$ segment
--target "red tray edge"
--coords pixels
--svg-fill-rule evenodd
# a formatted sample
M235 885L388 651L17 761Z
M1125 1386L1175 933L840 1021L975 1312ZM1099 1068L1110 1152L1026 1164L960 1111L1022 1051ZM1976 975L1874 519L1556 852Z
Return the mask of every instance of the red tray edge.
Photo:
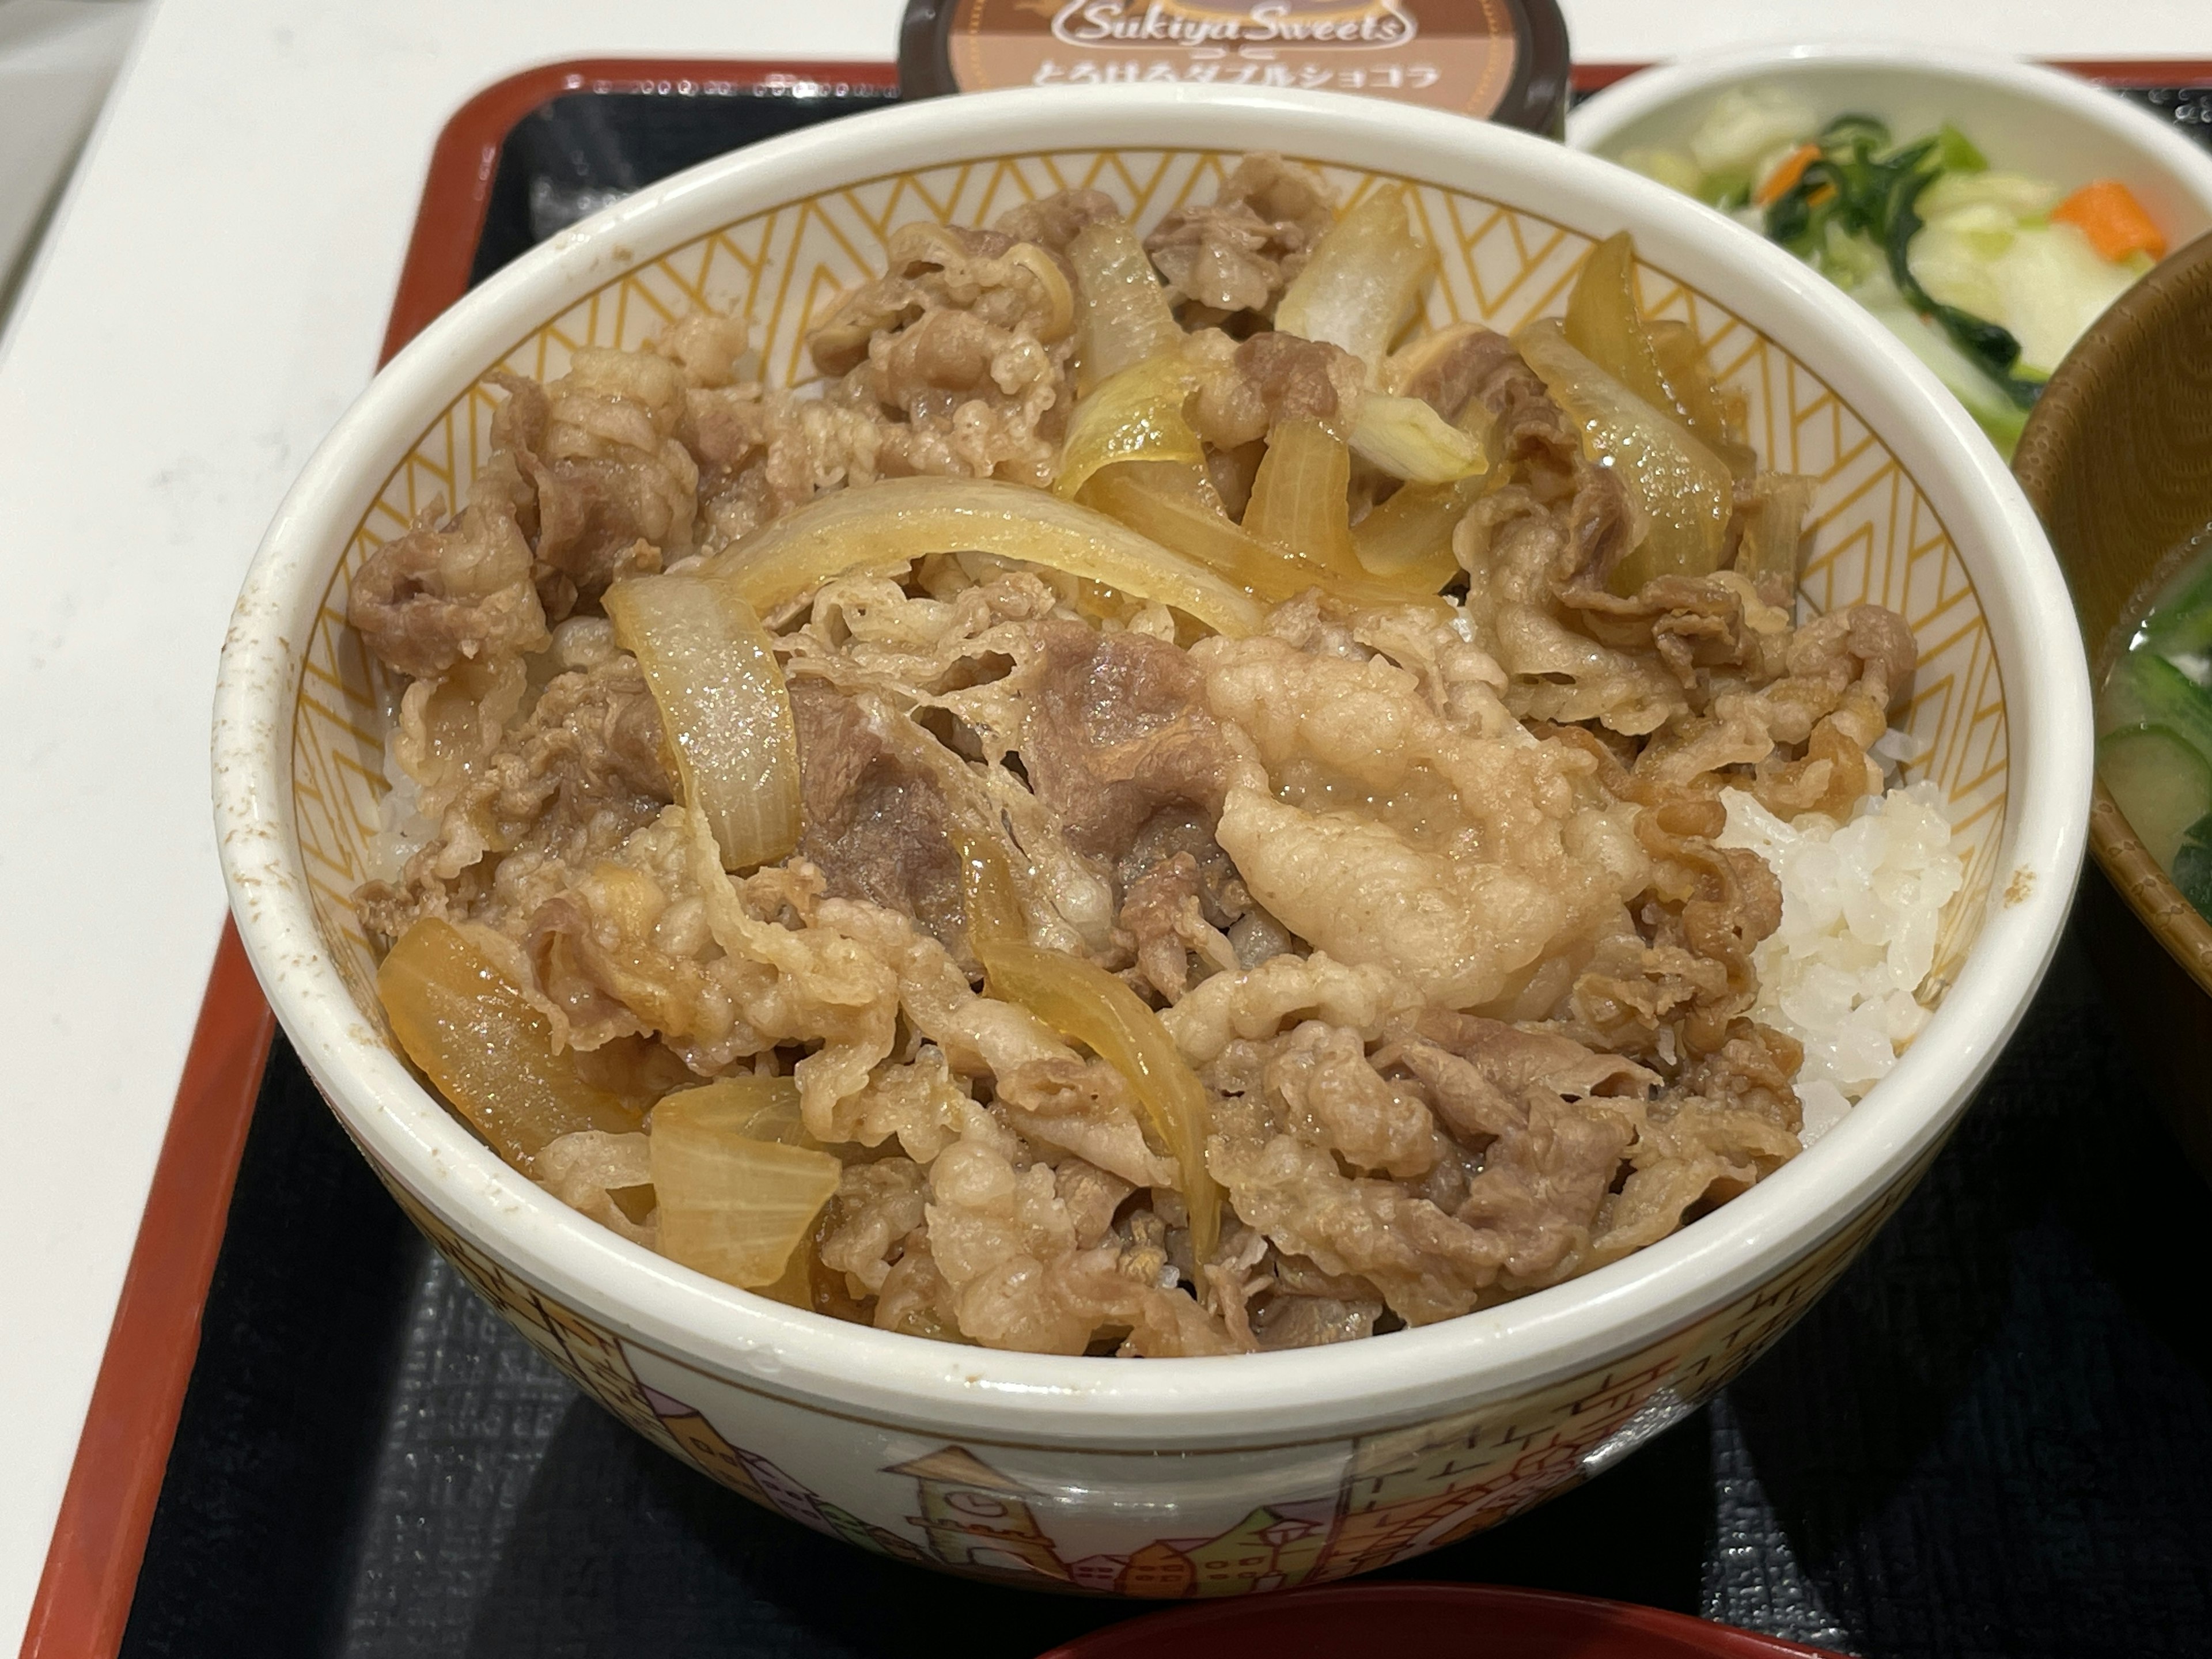
M228 1219L228 1202L276 1026L232 922L227 918L25 1632L20 1659L113 1659L122 1642L147 1540L197 1352L199 1323ZM501 79L468 100L447 121L436 141L379 359L380 368L465 289L503 141L516 122L545 100L568 92L777 88L811 83L895 88L892 64L609 58L559 62Z
M198 1345L199 1323L228 1218L228 1202L276 1026L232 922L227 918L20 1652L20 1659L112 1659L120 1648L147 1540ZM379 359L380 368L465 290L504 137L530 110L561 94L833 84L895 88L896 66L887 63L601 58L557 62L503 78L473 95L447 121L434 146ZM2054 65L2118 88L2212 82L2212 60L2054 60ZM1586 62L1571 70L1576 91L1598 91L1647 65Z

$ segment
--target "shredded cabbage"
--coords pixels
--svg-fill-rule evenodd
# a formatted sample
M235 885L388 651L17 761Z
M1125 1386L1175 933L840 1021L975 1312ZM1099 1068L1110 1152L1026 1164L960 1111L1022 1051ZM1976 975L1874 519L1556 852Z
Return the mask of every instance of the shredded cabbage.
M1784 88L1752 85L1732 88L1719 95L1689 141L1689 154L1704 173L1749 173L1760 158L1808 139L1819 126L1817 113L1802 97Z
M1715 100L1682 150L1635 147L1620 153L1623 163L1724 210L1796 254L1854 296L1929 365L2008 456L2044 381L2094 319L2151 265L2153 252L2099 247L2073 225L2051 221L2076 198L2050 180L1993 167L1965 133L1948 123L1906 143L1895 142L1887 125L1868 115L1842 115L1820 127L1814 112L1785 88L1735 88ZM1634 371L1571 324L1570 340L1648 401L1659 403ZM1749 475L1708 426L1692 419L1692 428L1742 478Z

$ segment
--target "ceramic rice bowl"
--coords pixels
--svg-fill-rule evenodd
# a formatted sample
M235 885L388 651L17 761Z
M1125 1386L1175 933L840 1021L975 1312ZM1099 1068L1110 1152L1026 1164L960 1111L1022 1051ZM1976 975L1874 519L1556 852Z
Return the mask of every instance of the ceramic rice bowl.
M1693 1408L1772 1342L1839 1273L1920 1176L2020 1016L2052 951L2081 861L2091 758L2087 687L2065 593L2035 520L1985 444L1899 346L1787 256L1653 184L1544 142L1458 118L1347 98L1126 87L1070 98L1020 92L950 99L842 122L746 150L667 181L556 239L471 294L400 355L332 432L277 515L241 596L222 665L213 750L219 839L241 934L292 1043L366 1158L437 1249L581 1388L647 1437L754 1500L865 1549L1024 1585L1161 1597L1248 1592L1359 1573L1487 1528L1603 1468ZM1876 599L1906 614L1923 652L1906 723L1926 750L1907 775L1941 786L1968 875L1942 926L1934 1020L1891 1075L1837 1129L1769 1180L1654 1247L1559 1288L1447 1322L1332 1347L1225 1358L1142 1361L1009 1353L924 1341L795 1310L697 1275L580 1217L501 1164L427 1092L393 1047L372 991L374 957L350 905L378 822L385 717L344 616L352 573L434 498L460 499L489 441L490 368L552 376L580 344L635 346L702 302L748 316L771 380L804 376L803 335L845 288L878 271L888 231L912 220L975 224L1065 185L1101 187L1149 225L1257 148L1315 162L1347 199L1380 176L1407 179L1443 264L1428 321L1477 319L1504 329L1559 307L1591 240L1626 227L1638 237L1646 309L1693 321L1723 377L1742 391L1766 462L1821 481L1801 595L1811 609Z

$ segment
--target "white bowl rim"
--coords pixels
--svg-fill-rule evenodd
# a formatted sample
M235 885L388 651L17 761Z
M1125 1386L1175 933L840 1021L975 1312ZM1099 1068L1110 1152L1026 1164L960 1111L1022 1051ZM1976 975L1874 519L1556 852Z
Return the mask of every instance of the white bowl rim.
M1735 83L1799 69L1864 69L1911 80L1980 82L1998 87L2012 95L2055 107L2137 149L2212 216L2212 154L2149 112L2072 72L2000 54L1869 37L1806 44L1752 45L1644 67L1601 89L1569 112L1566 137L1570 148L1596 154L1628 127L1662 109Z
M424 330L376 379L320 445L276 515L242 589L220 666L211 761L218 844L242 940L295 1049L356 1139L459 1235L489 1239L520 1273L626 1334L744 1388L869 1419L976 1431L1036 1444L1195 1449L1318 1441L1469 1406L1575 1375L1717 1310L1832 1237L1935 1149L2017 1024L2056 945L2083 858L2092 756L2088 685L2065 589L2039 526L2009 474L1926 369L1850 301L1780 250L1661 185L1547 141L1446 114L1340 94L1119 86L1078 98L1030 89L972 94L867 113L734 153L648 188L526 255ZM663 1260L566 1208L478 1144L379 1042L354 1006L319 936L291 817L290 737L303 641L334 562L383 481L434 416L525 333L621 270L746 215L846 182L969 159L1059 149L1156 149L1167 132L1175 149L1277 149L1490 196L1595 236L1632 224L1643 257L1782 339L1898 451L1968 563L2005 678L2011 757L2006 828L1984 930L1941 1009L1890 1078L1804 1158L1672 1237L1564 1286L1452 1321L1334 1347L1213 1359L1123 1361L990 1352L869 1330L751 1297Z

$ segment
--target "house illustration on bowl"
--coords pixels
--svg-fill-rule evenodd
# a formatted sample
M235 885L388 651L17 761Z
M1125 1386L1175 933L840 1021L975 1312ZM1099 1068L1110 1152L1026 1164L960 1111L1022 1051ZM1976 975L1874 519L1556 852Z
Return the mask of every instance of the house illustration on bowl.
M945 1443L880 1472L914 1482L914 1510L900 1517L911 1531L866 1520L808 1487L765 1456L732 1443L699 1409L645 1382L621 1338L517 1280L409 1203L418 1224L477 1290L606 1408L644 1435L758 1504L816 1530L905 1562L940 1566L1024 1586L1164 1599L1231 1595L1352 1576L1462 1538L1580 1479L1588 1454L1636 1414L1673 1374L1677 1355L1639 1356L1641 1365L1582 1379L1541 1408L1503 1422L1480 1413L1362 1437L1349 1443L1334 1492L1258 1505L1217 1534L1154 1538L1126 1554L1072 1553L1053 1536L1057 1495L997 1468L968 1447ZM1808 1271L1784 1291L1761 1292L1779 1304L1763 1324L1733 1328L1697 1365L1707 1389L1725 1380L1786 1320L1788 1306L1817 1291L1819 1273ZM1818 1267L1831 1277L1847 1253Z

